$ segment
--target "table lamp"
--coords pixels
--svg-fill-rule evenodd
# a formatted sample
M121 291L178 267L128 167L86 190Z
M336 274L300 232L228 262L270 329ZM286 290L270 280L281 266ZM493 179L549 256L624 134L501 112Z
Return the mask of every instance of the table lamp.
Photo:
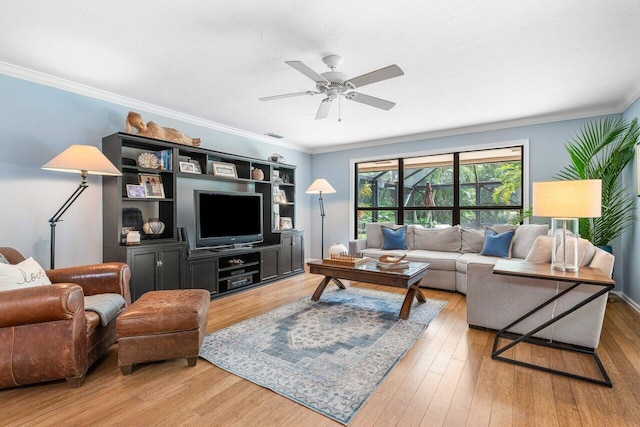
M50 266L51 270L55 268L55 228L58 221L60 221L62 216L88 186L87 179L88 174L99 175L122 176L121 172L111 163L97 147L84 145L72 145L64 151L42 166L42 169L64 172L81 173L81 182L78 187L58 210L49 220L51 231L51 243Z
M553 237L552 258L552 269L567 271L578 271L578 249L579 225L578 218L584 218L601 217L602 180L575 180L568 181L533 182L533 216L552 217L552 224L551 228Z
M321 259L325 258L324 257L324 221L325 215L322 195L323 193L327 194L336 193L336 190L330 185L326 179L319 178L315 180L312 184L306 191L307 194L319 194L319 200L321 219Z

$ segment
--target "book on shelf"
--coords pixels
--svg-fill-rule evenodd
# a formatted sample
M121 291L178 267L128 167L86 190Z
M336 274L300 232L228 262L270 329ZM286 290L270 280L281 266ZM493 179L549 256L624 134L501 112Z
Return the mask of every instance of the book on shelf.
M393 269L404 269L409 267L409 262L404 260L402 261L393 263L387 262L382 262L378 261L376 265L379 268L390 270Z
M165 150L159 151L155 153L159 160L159 165L161 170L172 170L172 150L169 149Z

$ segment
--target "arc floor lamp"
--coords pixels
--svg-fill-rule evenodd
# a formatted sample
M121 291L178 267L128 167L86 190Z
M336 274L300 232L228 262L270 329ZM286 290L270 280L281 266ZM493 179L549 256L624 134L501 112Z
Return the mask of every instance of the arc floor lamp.
M322 195L336 193L336 191L329 183L326 179L320 178L316 179L306 191L307 194L319 194L319 201L321 220L321 259L325 258L324 257L324 222L325 214Z
M122 176L121 172L111 163L97 147L84 145L72 145L64 151L42 166L42 169L64 172L81 173L81 181L79 185L71 195L49 220L51 231L51 241L50 264L51 269L55 269L55 230L58 223L63 215L88 186L87 179L88 174L99 175Z

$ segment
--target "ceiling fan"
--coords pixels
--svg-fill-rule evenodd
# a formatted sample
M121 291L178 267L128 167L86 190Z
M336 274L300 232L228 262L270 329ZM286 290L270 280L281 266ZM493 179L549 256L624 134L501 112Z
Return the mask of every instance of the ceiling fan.
M342 58L337 55L330 55L323 58L323 62L329 67L331 71L319 74L300 61L285 61L285 63L311 79L316 83L316 91L306 91L259 98L260 101L267 101L284 98L306 95L315 95L322 94L327 96L321 102L318 110L315 119L324 119L328 116L332 102L341 96L348 100L354 101L385 110L393 108L396 104L386 100L363 94L352 90L369 84L404 75L403 71L396 64L349 79L346 74L335 70L342 63Z

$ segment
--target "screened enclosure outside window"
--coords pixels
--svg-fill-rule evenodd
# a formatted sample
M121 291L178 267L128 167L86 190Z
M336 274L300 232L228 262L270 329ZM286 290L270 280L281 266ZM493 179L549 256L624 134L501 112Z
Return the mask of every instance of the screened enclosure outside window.
M356 238L365 237L365 224L369 222L392 222L396 224L417 224L426 228L445 227L460 224L467 227L480 229L484 226L499 223L518 222L522 215L522 174L523 150L521 146L483 150L356 163Z

